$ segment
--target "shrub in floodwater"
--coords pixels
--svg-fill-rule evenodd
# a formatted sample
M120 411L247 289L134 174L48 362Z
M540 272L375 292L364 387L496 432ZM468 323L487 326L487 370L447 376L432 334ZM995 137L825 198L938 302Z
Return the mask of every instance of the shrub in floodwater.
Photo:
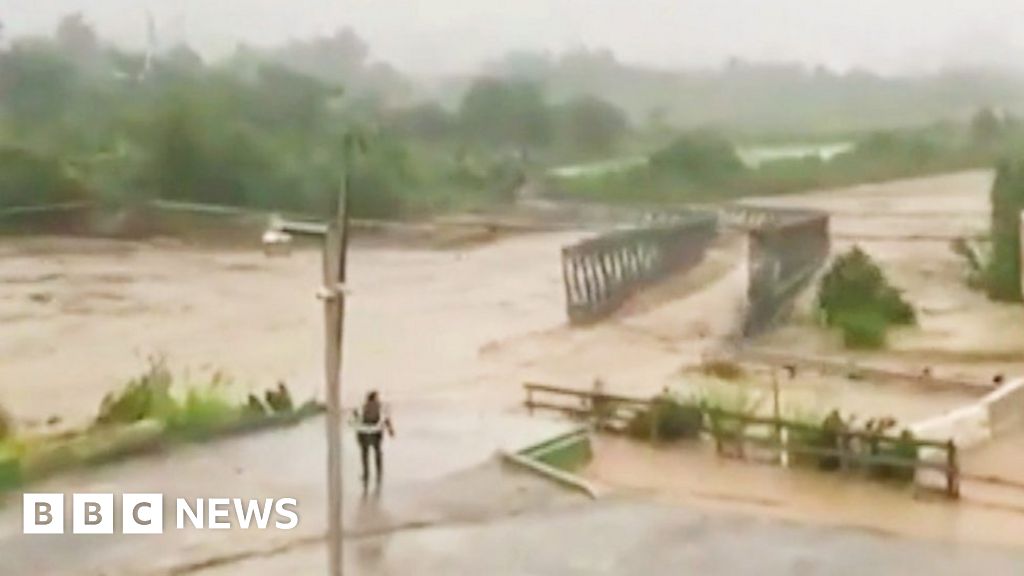
M649 410L643 410L635 413L633 417L629 422L626 429L627 434L633 438L642 440L645 439L651 439L654 434L654 428L652 412Z
M147 371L140 376L130 381L121 391L107 394L102 401L96 423L100 425L129 424L145 419L153 419L164 420L178 408L171 394L172 375L163 359L151 359Z
M968 286L973 289L982 289L986 287L986 267L985 263L992 257L981 247L972 243L965 238L961 237L951 241L950 248L955 254L963 259L967 266L967 271L966 278Z
M720 384L707 386L701 389L697 397L699 405L707 411L722 411L746 415L754 415L757 399L751 389L741 383L722 383Z
M741 384L723 384L703 388L699 394L699 404L708 417L711 433L719 443L725 441L729 442L738 440L742 435L746 426L743 422L726 414L752 416L756 411L757 400L751 390Z
M909 430L904 430L897 439L872 441L870 448L873 455L894 459L908 463L916 463L919 458L918 448L913 435ZM886 480L894 480L908 482L914 480L916 468L908 466L899 466L886 462L872 463L869 467L869 472L873 477Z
M842 433L846 426L838 410L833 410L824 418L813 423L808 423L803 427L790 429L789 446L791 447L790 462L797 465L810 465L825 471L833 471L839 469L841 464L841 457L837 454L811 453L800 450L801 448L815 450L832 450L840 448L846 448L842 442Z
M231 381L218 371L209 381L188 389L183 399L178 400L172 392L173 376L163 359L153 359L145 373L129 382L121 391L109 394L103 400L95 423L102 425L125 425L148 419L156 420L179 432L204 431L234 422L244 415L265 415L269 410L252 395L248 404L234 402L228 397L227 389ZM276 412L289 412L293 410L290 394L279 389L268 393L268 398L274 398L272 409Z
M11 441L4 441L0 440L0 490L12 488L18 485L21 481L21 471L20 454Z
M858 314L852 314L838 319L835 325L841 328L844 346L848 348L866 350L883 348L886 343L886 335L889 324L881 315L871 312L865 312Z
M285 413L294 411L294 403L290 392L284 382L279 382L276 389L267 390L265 394L266 402L266 406L272 411L276 413Z
M995 301L1020 302L1022 298L1020 243L1021 239L1020 226L1020 215L1024 207L1024 161L1002 163L998 168L997 175L991 193L991 253L983 274L983 281L989 297Z
M657 440L672 441L698 438L703 425L703 412L700 407L694 404L681 402L668 396L659 396L653 400L650 409L637 413L630 422L627 431L632 436L636 438L651 438L652 432Z
M167 423L169 427L177 431L187 433L202 433L221 426L237 421L243 415L243 407L231 402L223 392L223 387L216 381L211 385L204 387L190 389L179 409L169 419Z
M267 414L268 410L261 400L254 394L249 393L247 399L244 411L246 415L251 417L264 416Z
M916 315L911 305L904 300L900 292L890 285L879 266L859 247L855 247L848 252L836 258L821 281L818 294L818 306L826 325L841 329L846 346L857 348L877 348L884 345L886 332L891 325L908 325L916 323Z

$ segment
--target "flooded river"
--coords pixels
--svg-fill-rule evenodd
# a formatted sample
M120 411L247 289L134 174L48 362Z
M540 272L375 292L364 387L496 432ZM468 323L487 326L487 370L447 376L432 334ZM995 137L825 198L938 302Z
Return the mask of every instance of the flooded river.
M687 370L741 327L747 275L744 242L726 238L714 246L705 261L687 276L673 279L631 302L613 318L590 327L570 328L566 323L559 250L583 233L534 233L448 250L357 244L351 254L345 368L345 401L353 405L368 389L380 389L399 412L429 409L443 415L421 428L448 426L445 410L486 429L494 414L517 410L525 380L586 388L601 377L612 391L646 395L686 381ZM38 429L55 416L63 427L78 426L92 418L102 397L145 369L147 358L160 356L188 382L197 382L219 370L233 377L239 395L286 380L298 396L321 395L322 311L314 293L319 284L320 254L315 248L298 249L289 257L267 258L254 243L251 251L198 248L167 240L132 242L62 238L2 238L0 248L0 403L23 428ZM838 248L860 243L891 272L894 282L922 307L920 330L896 334L890 352L863 358L914 371L930 365L940 375L986 379L996 371L1019 373L1024 365L1024 311L990 303L966 288L947 237L983 231L989 173L968 174L765 200L776 205L816 206L833 212ZM733 508L803 521L832 517L837 525L880 529L916 537L977 541L1021 545L1021 512L915 501L913 496L876 486L841 486L815 475L780 476L784 471L724 463L701 453L632 453L613 445L603 447L611 456L589 472L595 479L628 488L659 492L669 500ZM811 377L789 385L788 397L824 408L840 404L866 417L881 410L911 420L944 411L968 399L956 395ZM764 339L771 347L824 355L843 353L830 336L811 324L805 306L792 324ZM1020 441L976 458L987 474Z

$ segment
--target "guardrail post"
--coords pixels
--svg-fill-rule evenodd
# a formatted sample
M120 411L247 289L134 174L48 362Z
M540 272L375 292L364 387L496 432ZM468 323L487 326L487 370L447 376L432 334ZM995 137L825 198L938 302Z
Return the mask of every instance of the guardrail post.
M950 440L947 445L947 492L949 497L954 499L959 498L960 494L959 467L957 455L957 448L954 442Z
M841 429L838 434L837 439L839 454L839 460L840 470L844 472L849 471L849 458L848 453L849 439L845 429Z
M649 426L650 440L653 445L658 441L657 422L658 415L657 414L656 404L652 403L649 408Z

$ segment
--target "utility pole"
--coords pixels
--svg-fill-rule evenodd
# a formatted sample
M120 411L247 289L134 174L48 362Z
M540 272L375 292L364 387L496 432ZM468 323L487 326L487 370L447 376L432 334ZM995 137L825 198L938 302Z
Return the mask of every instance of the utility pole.
M327 415L326 417L327 435L328 548L329 576L343 576L343 515L342 432L341 375L343 355L346 265L348 238L348 176L351 154L347 154L345 170L346 174L342 181L333 220L328 223L323 254L323 285L319 295L324 303L326 345L325 354Z
M327 539L329 576L343 576L343 526L342 409L341 376L343 364L343 354L346 283L346 265L348 244L350 175L353 169L357 154L365 152L366 144L362 133L348 133L344 143L344 172L339 193L332 208L333 218L325 225L272 219L268 231L324 236L322 285L316 296L324 302L325 334L325 373L326 405L328 526Z

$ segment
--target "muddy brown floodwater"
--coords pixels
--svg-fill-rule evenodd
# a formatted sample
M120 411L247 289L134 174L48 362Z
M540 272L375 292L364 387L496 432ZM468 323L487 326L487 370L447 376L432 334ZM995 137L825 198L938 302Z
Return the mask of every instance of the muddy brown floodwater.
M903 489L859 479L719 458L713 455L714 447L697 445L654 448L619 438L604 438L597 442L595 460L583 474L592 480L628 492L642 492L662 501L714 508L736 509L751 513L831 527L849 527L874 530L887 534L938 541L1024 547L1024 515L1021 508L1006 504L1005 496L1019 501L1019 494L1006 495L997 501L976 499L950 502L937 495L914 494L910 488Z
M315 295L321 260L317 250L301 250L286 258L265 258L254 241L253 251L198 250L166 242L144 243L60 238L4 239L0 246L0 401L20 422L30 424L58 415L69 425L93 416L102 396L142 371L149 357L162 356L189 381L219 370L233 377L241 391L273 385L278 379L287 381L300 395L317 394L321 386L322 314ZM372 388L379 388L393 401L427 397L474 384L481 375L477 356L488 343L559 324L564 316L558 250L571 236L539 235L514 238L481 248L445 251L354 247L350 262L351 292L347 322L345 396L350 403Z
M0 247L0 401L22 425L37 426L56 414L70 427L93 416L102 397L145 369L148 357L163 357L188 383L220 371L232 377L240 394L285 380L301 396L319 394L321 385L322 313L315 296L321 260L317 250L300 250L287 257L268 258L258 251L196 249L167 242L127 242L57 238L5 239ZM745 276L736 241L723 242L693 274L670 282L611 321L590 328L572 329L566 325L560 258L560 247L581 237L579 233L525 235L465 249L437 250L356 246L352 251L346 339L345 401L356 402L367 389L379 389L394 403L472 399L475 404L509 406L521 398L520 384L527 379L588 387L595 377L610 379L619 389L640 392L659 390L684 363L697 357L701 348L738 327Z
M996 374L1022 374L1024 365L1024 307L990 302L983 294L968 287L966 280L968 269L964 258L954 253L950 243L956 238L984 235L989 229L991 172L985 171L869 185L810 194L750 200L760 205L813 207L830 212L834 254L857 244L877 260L893 284L904 292L917 309L919 326L894 332L885 352L856 354L858 358L883 366L889 366L915 373L929 367L934 375L990 383ZM826 334L812 324L811 297L808 293L792 323L763 339L761 344L794 352L850 356L835 336Z
M587 388L600 376L612 391L644 395L686 383L685 369L740 329L747 282L744 242L728 237L717 243L700 266L633 301L611 319L589 327L566 326L560 259L560 247L581 237L581 232L518 235L482 245L442 250L356 245L351 252L346 346L345 401L352 405L369 389L378 389L401 410L433 405L484 414L510 410L522 400L520 385L524 380ZM316 249L298 249L289 257L266 258L255 243L251 251L196 248L169 241L130 242L49 237L0 239L0 403L24 428L39 428L54 415L64 427L78 426L92 418L102 397L145 369L148 357L162 356L188 383L220 371L233 376L239 395L286 380L300 397L321 394L322 312L314 293L319 284L320 256ZM889 352L858 355L858 359L915 372L931 366L935 375L986 381L995 373L1019 374L1024 368L1024 308L991 303L965 286L963 265L949 247L950 239L985 231L991 173L979 172L755 201L776 205L817 207L831 211L837 250L857 242L873 255L920 309L920 328L895 333ZM611 485L660 492L665 498L742 508L807 521L830 517L835 523L948 540L979 540L1020 546L1024 515L1001 508L922 502L886 488L721 461L700 452L636 452L610 443L588 474ZM838 404L869 417L883 411L912 421L969 401L969 395L810 377L785 385L786 401L826 409ZM811 324L807 298L792 322L758 343L790 351L833 356L846 355L832 336ZM986 473L999 474L999 463L1021 443L1017 439L968 459Z

